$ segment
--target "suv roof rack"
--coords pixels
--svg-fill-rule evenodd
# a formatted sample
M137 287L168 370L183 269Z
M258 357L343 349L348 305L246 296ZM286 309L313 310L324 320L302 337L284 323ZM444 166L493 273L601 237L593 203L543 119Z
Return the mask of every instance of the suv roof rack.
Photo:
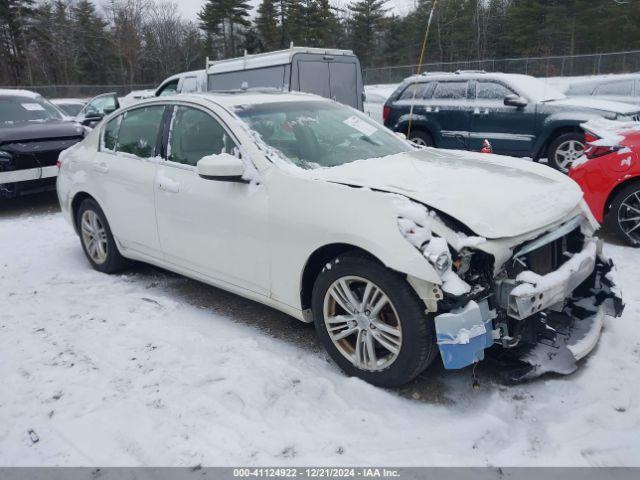
M457 70L453 73L458 74L476 73L480 73L483 74L487 72L484 70L475 70L471 69L469 70Z

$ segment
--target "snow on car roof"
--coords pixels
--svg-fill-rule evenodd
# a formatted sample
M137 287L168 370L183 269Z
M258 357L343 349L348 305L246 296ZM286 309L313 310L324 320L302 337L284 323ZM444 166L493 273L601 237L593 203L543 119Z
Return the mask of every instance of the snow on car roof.
M288 49L251 55L223 60L215 61L207 61L207 74L214 74L270 66L283 65L291 62L294 54L305 53L325 55L354 55L351 50L328 49L322 48L298 47L293 46Z
M518 91L518 93L535 102L563 99L567 97L551 85L537 78L528 75L518 74L496 73L491 73L479 71L471 72L462 71L458 73L445 73L441 72L431 73L427 72L424 74L408 77L405 81L411 81L420 80L424 81L433 80L451 80L455 79L466 80L498 80L506 83Z
M188 99L209 100L228 108L232 108L242 105L251 105L280 102L311 101L328 102L332 101L316 95L300 92L289 92L267 91L262 90L258 91L250 91L216 92L209 92L182 94L164 97L166 99Z
M19 96L33 98L37 98L41 96L39 94L31 91L19 89L0 89L0 96Z

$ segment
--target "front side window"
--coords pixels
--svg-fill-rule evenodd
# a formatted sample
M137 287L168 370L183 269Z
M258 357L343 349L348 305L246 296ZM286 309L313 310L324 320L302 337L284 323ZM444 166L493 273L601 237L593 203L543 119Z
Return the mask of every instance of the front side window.
M331 102L311 101L298 101L294 102L278 102L235 107L235 113L271 147L278 150L286 159L303 168L329 167L359 160L386 156L413 150L412 144L404 140L363 114L343 105Z
M480 100L498 100L502 101L506 97L515 93L509 89L505 86L499 83L493 82L478 82L476 86L476 98Z
M116 147L116 151L135 155L142 158L149 158L154 156L165 106L150 106L127 111L124 113L119 130Z
M179 80L177 79L175 80L170 82L163 86L158 95L159 96L163 96L172 95L176 93L177 91Z
M17 124L33 122L38 123L62 120L62 115L58 109L52 104L41 97L33 95L33 97L21 96L0 96L0 125L7 127L13 124Z
M421 99L425 98L428 88L430 84L426 83L415 83L407 86L398 99L399 100L403 100L416 98L417 99Z
M467 82L439 82L436 87L433 94L433 99L446 99L450 100L455 99L466 99L467 95Z
M597 90L596 95L605 95L628 96L633 96L633 80L628 81L623 81L608 83L600 86Z
M181 89L181 93L197 92L197 78L195 77L188 77L183 80L183 83Z
M234 154L236 145L219 122L209 114L201 110L189 107L177 106L173 116L168 148L168 160L188 165L195 166L199 160L208 155L227 153Z

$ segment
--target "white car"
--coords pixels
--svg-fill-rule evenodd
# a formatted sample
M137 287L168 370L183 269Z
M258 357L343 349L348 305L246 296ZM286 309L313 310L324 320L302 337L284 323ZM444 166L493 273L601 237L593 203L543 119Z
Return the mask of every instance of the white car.
M623 307L610 279L611 262L602 256L600 243L593 235L597 225L583 204L581 191L570 179L548 167L497 156L416 147L354 109L320 97L305 94L244 92L232 94L191 94L150 99L114 112L81 142L61 155L57 189L63 212L78 233L87 258L95 269L110 274L126 266L128 258L151 263L253 299L315 325L326 350L344 371L379 386L398 386L415 378L440 354L445 368L462 368L482 360L486 349L510 353L512 378L528 378L550 370L569 374L596 343L606 315L618 315Z

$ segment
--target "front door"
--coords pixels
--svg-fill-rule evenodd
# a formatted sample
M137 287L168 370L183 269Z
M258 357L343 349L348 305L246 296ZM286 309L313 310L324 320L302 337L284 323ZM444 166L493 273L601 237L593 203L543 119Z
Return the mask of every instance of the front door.
M504 105L504 98L510 95L518 95L505 85L494 80L477 81L471 117L470 140L470 149L478 151L482 149L484 139L490 140L494 153L507 155L524 156L530 155L535 141L535 105L531 103L523 107L508 106Z
M264 295L269 294L269 265L267 223L267 197L264 187L239 182L204 179L198 175L196 167L198 161L203 157L224 152L238 155L236 143L225 127L209 112L196 107L179 105L174 107L166 151L166 160L159 165L156 177L156 208L159 234L165 261L221 281Z

